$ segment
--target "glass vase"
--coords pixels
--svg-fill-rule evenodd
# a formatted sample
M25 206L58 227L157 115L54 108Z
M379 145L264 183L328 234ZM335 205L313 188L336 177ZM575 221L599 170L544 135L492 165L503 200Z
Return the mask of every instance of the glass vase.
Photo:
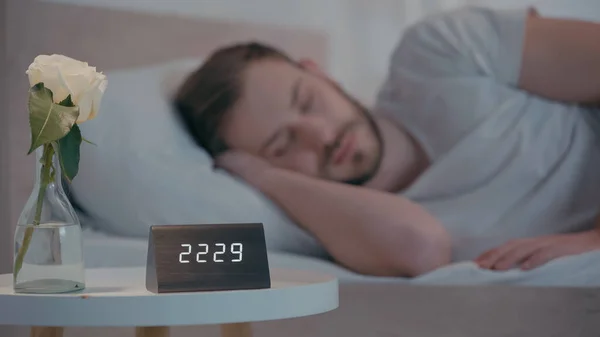
M36 150L36 161L35 182L33 190L26 204L19 217L15 234L15 256L13 275L15 292L22 293L62 293L83 290L85 287L82 234L82 229L76 213L63 190L61 170L57 154L58 148L51 144L46 144Z

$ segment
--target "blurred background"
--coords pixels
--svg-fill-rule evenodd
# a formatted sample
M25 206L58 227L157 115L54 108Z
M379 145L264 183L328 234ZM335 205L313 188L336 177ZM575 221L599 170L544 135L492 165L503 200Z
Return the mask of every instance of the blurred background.
M469 4L508 7L541 1L503 0L266 0L0 0L1 37L3 49L0 73L1 82L0 151L0 273L10 272L12 255L12 233L18 215L31 191L34 165L32 156L25 156L29 142L29 135L25 102L28 85L25 70L37 54L60 53L84 60L104 71L110 71L186 58L206 56L213 49L226 43L251 39L266 41L284 49L294 57L311 57L319 63L348 90L367 105L371 105L385 75L390 54L406 27L428 14ZM581 0L572 6L598 6L600 12L600 0Z
M428 14L467 5L486 5L500 8L544 3L546 15L553 15L553 4L564 7L573 0L277 0L0 0L0 113L0 273L10 273L12 265L13 232L20 212L32 189L34 165L33 156L26 156L29 140L26 101L28 85L25 71L36 55L58 53L89 62L101 71L110 72L180 60L205 57L215 48L234 41L260 40L284 49L294 57L311 57L352 94L368 106L372 104L386 73L390 55L406 27ZM579 0L572 2L571 9L582 19L592 7L600 14L600 0ZM0 336L11 336L11 332L0 329ZM564 17L571 13L559 13Z

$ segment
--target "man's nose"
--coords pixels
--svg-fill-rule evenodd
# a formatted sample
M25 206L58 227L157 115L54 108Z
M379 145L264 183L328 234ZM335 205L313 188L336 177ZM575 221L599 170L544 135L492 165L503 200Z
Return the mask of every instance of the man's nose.
M298 123L298 129L297 131L299 140L301 144L311 149L320 153L323 153L327 147L332 145L335 142L336 138L335 126L331 122L324 119L324 118L313 116L307 116Z

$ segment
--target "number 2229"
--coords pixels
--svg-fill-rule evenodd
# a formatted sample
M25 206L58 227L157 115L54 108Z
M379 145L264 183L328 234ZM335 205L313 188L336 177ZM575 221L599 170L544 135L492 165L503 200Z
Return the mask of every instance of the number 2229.
M240 243L232 243L230 246L230 251L232 254L236 254L239 256L236 258L231 260L231 262L242 262L242 255L243 245ZM215 243L215 246L220 249L213 253L213 262L226 262L222 259L219 259L218 256L225 254L227 249L227 245L223 243ZM205 263L209 261L201 259L201 255L205 255L209 254L209 244L198 244L201 250L196 255L196 262L201 263ZM179 254L179 263L190 263L190 261L184 259L184 256L190 255L192 251L192 244L181 244L182 247L187 248L187 252L183 252Z

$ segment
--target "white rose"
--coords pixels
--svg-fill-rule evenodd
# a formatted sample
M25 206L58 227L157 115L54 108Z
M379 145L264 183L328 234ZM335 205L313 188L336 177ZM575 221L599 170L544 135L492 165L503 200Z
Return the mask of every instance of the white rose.
M56 104L64 100L70 93L73 103L79 107L79 116L77 122L79 124L94 118L99 110L101 98L107 86L106 76L99 72L97 72L95 67L91 67L86 63L61 55L40 55L36 57L26 72L27 73L31 87L43 81L45 87L53 92L53 99Z

